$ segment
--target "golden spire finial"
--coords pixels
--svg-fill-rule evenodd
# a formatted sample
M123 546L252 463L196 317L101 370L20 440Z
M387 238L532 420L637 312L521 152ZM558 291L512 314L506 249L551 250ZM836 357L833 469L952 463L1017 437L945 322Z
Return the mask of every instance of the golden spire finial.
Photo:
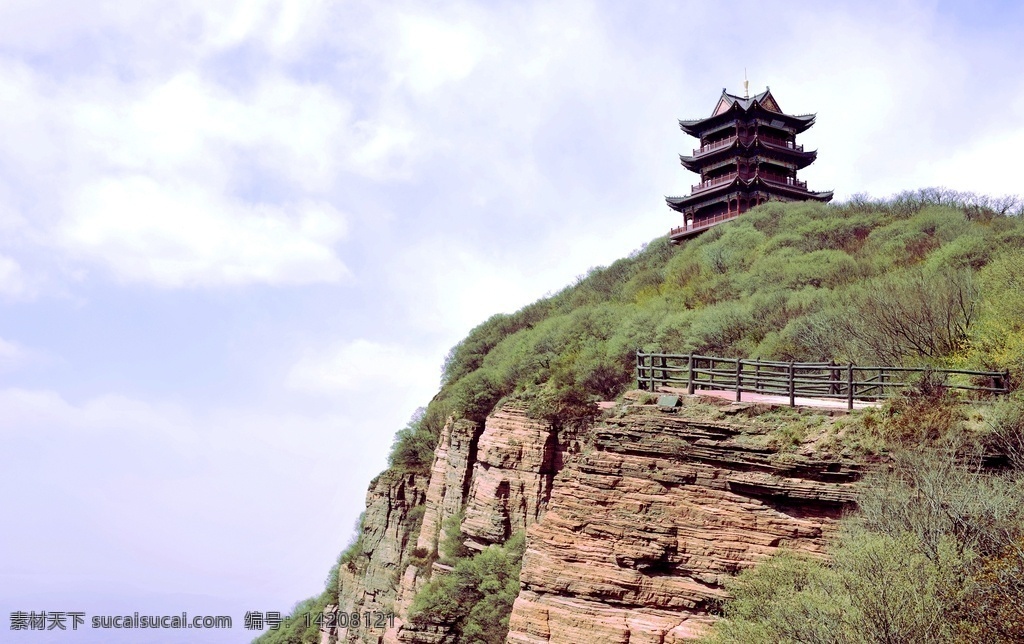
M744 72L744 88L745 94L744 98L749 100L749 83L747 79L747 71L745 67Z

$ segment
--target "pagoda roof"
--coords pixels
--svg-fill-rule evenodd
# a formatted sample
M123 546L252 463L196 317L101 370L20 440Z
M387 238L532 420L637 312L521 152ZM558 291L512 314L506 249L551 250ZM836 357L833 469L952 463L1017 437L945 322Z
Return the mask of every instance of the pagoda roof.
M701 132L730 121L742 114L754 112L762 112L785 125L796 128L799 133L814 125L816 114L796 115L784 114L768 88L763 92L750 97L741 97L730 94L724 89L710 117L679 121L681 129L691 135L699 137Z
M691 156L687 155L678 155L683 166L692 171L699 172L702 167L719 159L737 155L749 156L756 153L788 159L796 164L798 168L804 168L811 164L816 158L817 150L804 151L801 146L797 149L779 145L770 140L766 141L760 137L756 137L743 144L738 137L728 145Z
M755 102L759 102L770 110L773 105L774 111L781 112L770 93L770 87L763 92L752 97L741 97L730 94L724 88L718 104L712 115L719 113L723 107L723 103L727 105L738 104L743 110L749 110ZM766 106L766 100L770 101Z
M795 200L802 200L809 199L824 202L832 201L833 191L814 192L803 188L776 181L768 180L760 176L756 176L748 180L741 179L737 176L731 181L724 182L717 186L682 197L674 196L665 197L667 203L673 210L682 211L685 207L707 201L715 201L723 194L737 190L748 191L759 188L767 192L789 197Z

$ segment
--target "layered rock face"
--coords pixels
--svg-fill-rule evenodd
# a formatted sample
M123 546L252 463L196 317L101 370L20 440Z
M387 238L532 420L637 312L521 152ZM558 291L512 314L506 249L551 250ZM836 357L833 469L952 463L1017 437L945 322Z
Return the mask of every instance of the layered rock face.
M506 406L488 418L480 439L462 530L477 548L504 541L512 534L533 525L546 510L555 474L562 469L565 459L578 449L575 430L569 427L559 431L548 423L529 418L523 410Z
M652 405L632 404L629 400L615 409L583 434L528 417L524 410L510 404L494 412L482 427L466 421L450 421L442 432L429 476L385 474L370 487L363 538L365 556L360 567L342 567L339 609L350 612L381 611L395 614L395 626L385 631L345 629L324 633L324 644L340 641L397 644L448 644L456 641L446 624L412 626L406 622L413 598L431 575L446 574L447 567L435 562L449 518L464 513L460 528L472 548L502 542L519 529L527 529L528 541L507 641L521 644L597 642L678 642L696 637L714 620L713 607L724 595L722 579L784 547L820 554L845 507L853 501L860 470L857 463L816 455L813 446L784 454L765 446L764 429L742 417L750 407L730 405L717 421L684 408L667 411Z
M678 642L699 636L713 620L708 610L723 596L723 578L768 556L781 547L821 553L845 505L853 502L859 471L857 464L752 447L743 424L694 420L653 408L602 423L592 430L593 444L557 476L545 516L530 529L521 577L521 591L514 605L508 641L526 644L596 642Z
M443 538L442 527L445 521L461 511L470 485L470 475L473 471L478 432L476 424L465 420L456 421L450 420L444 428L435 452L426 499L426 505L422 528L417 540L416 547L433 553L437 552L439 540Z
M439 440L427 495L423 527L416 545L422 554L436 554L446 520L464 509L464 518L460 526L469 546L481 549L492 543L503 543L511 534L534 524L545 511L556 473L561 470L566 457L578 451L575 429L557 428L546 422L529 418L524 410L513 405L506 405L488 416L481 434L474 439L470 438L474 426L463 421L448 424ZM421 575L414 566L409 566L403 581L397 615L399 625L384 641L411 644L440 644L453 641L443 623L415 629L405 623L413 592L423 586ZM445 574L445 567L435 562L431 574Z
M362 555L354 563L341 566L339 573L339 596L341 604L337 609L347 613L378 612L388 614L394 611L398 581L403 571L418 522L415 508L424 505L428 481L425 477L416 475L396 476L387 471L372 483L367 495L367 507L362 530ZM367 629L343 628L322 632L324 644L338 639L378 643L380 634Z
M464 513L461 530L468 538L468 545L479 548L504 541L514 532L534 524L544 512L556 473L561 469L567 456L578 450L575 432L527 417L524 410L508 404L488 417L482 429L468 420L449 421L441 433L428 479L412 475L396 480L384 476L370 487L363 535L364 551L368 558L365 567L343 567L340 576L341 610L349 613L382 610L395 615L395 626L384 631L341 629L323 632L324 643L338 640L374 643L438 644L452 640L444 623L412 629L406 622L413 597L430 576L410 562L414 553L420 561L435 559L449 518ZM422 522L417 532L411 521L419 505L422 509ZM447 567L434 562L429 574L445 574Z
M416 540L416 553L422 558L436 558L440 541L445 537L444 524L451 517L461 513L470 484L470 477L480 432L476 424L468 421L451 419L446 423L436 448L426 495L422 527ZM417 644L442 644L450 640L448 629L442 624L413 630L406 626L409 610L416 593L428 581L428 576L415 565L408 564L405 568L394 606L395 623L380 640L386 644L410 643ZM444 574L443 567L435 563L429 574Z

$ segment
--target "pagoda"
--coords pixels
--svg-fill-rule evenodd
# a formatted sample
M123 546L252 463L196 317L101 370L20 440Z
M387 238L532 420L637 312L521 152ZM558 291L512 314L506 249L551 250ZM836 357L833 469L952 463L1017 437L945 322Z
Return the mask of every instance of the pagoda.
M736 217L757 205L769 200L788 201L814 200L828 203L834 193L808 191L806 182L798 180L797 171L810 165L816 159L817 151L806 151L794 139L814 124L816 115L790 115L783 112L767 87L764 92L751 97L738 97L724 91L709 118L679 121L682 131L699 139L700 145L691 156L680 155L681 164L689 170L700 174L700 182L692 186L691 195L683 197L665 197L669 206L684 215L685 223L669 232L672 243L696 234L716 224Z

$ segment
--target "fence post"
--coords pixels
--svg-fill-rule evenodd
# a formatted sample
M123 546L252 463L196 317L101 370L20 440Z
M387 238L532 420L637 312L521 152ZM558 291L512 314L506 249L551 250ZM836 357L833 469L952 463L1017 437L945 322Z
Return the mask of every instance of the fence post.
M760 375L761 365L759 357L757 356L755 366L755 391L759 393L762 391L761 386Z
M635 354L635 363L636 373L637 389L643 390L642 373L641 367L642 359L640 349L636 347Z
M694 379L695 375L694 370L694 358L692 352L688 357L688 394L692 396L695 392L695 386Z
M847 404L848 410L852 410L853 408L854 391L853 368L853 364L849 363L847 369Z
M655 391L654 374L654 355L653 353L649 355L650 362L648 374L649 382L649 391L653 392Z
M789 404L791 407L795 407L795 379L794 364L791 360L788 366Z
M736 395L736 402L741 402L741 383L742 361L741 359L736 359L736 387L735 391Z
M1002 375L1002 380L1001 384L1004 394L1009 394L1009 370L1005 370Z

